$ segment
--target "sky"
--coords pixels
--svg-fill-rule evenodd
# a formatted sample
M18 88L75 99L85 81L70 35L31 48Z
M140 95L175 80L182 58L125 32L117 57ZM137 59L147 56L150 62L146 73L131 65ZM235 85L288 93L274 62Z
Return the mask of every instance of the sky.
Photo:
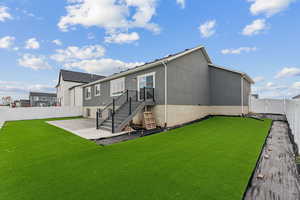
M167 55L200 45L204 45L214 64L247 73L251 77L257 82L252 89L253 93L257 93L264 98L289 98L300 93L300 4L299 0L190 0L40 0L0 0L0 96L11 96L15 99L28 98L28 91L55 92L59 71L61 69L107 75L142 64Z

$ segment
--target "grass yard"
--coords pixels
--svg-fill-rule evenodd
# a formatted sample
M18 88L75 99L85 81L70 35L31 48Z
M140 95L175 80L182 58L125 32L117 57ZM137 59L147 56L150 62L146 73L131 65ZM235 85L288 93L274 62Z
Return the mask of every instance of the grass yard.
M82 139L63 130L47 124L44 120L39 120L8 122L0 131L0 200L92 200L96 199L111 200L166 200L185 199L189 200L198 199L206 200L213 199L240 200L246 187L271 124L271 120L260 121L252 119L229 117L215 117L208 120L171 131L105 147L99 146L92 142Z

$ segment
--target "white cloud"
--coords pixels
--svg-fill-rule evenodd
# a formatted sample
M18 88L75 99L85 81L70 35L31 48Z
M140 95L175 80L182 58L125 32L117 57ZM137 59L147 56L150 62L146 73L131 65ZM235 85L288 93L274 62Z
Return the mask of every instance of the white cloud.
M216 20L211 20L204 23L205 24L200 25L199 29L202 36L202 37L206 38L210 37L215 34L215 29L214 29L216 25Z
M88 46L79 47L75 46L70 46L65 49L60 49L56 50L56 54L50 57L58 62L77 62L78 60L89 59L98 58L104 56L105 52L105 48L99 45L92 45Z
M227 54L240 54L244 52L248 53L251 52L255 51L258 49L255 47L239 47L241 48L233 49L225 49L221 50L221 53L226 55Z
M116 43L120 44L125 43L131 43L140 39L139 34L135 32L131 33L125 33L113 34L109 36L105 37L105 42L110 43Z
M299 90L300 90L300 82L295 82L294 84L293 82L292 88Z
M67 15L62 17L61 18L57 26L63 31L67 31L76 25L81 25L87 27L96 26L101 27L105 29L107 34L109 35L122 32L126 32L128 29L135 28L142 28L147 29L155 33L160 33L160 27L156 24L151 22L152 18L156 13L156 0L111 0L68 0L69 5L66 7Z
M300 76L300 68L290 67L286 67L284 68L279 72L277 73L275 77L276 79L283 78L298 76Z
M7 37L0 38L0 48L2 48L7 49L12 47L14 43L15 39L15 37L9 36L5 36Z
M68 63L67 63L63 66L68 69L77 68L85 71L89 73L96 73L105 75L109 75L115 72L117 72L131 68L143 64L138 62L126 63L122 61L108 58L100 58L102 59L83 60L78 62Z
M58 39L54 40L51 42L58 46L61 46L62 44L63 43L59 40Z
M260 34L263 30L265 30L269 28L267 24L266 25L266 20L264 19L258 19L256 20L255 20L250 24L246 26L243 30L242 34L248 36Z
M179 4L182 9L186 8L185 7L185 0L176 0L177 4Z
M30 68L34 70L41 70L48 69L52 69L52 67L46 62L46 58L43 56L38 56L30 54L25 54L21 57L23 58L18 59L18 61L19 65L25 67Z
M254 82L257 83L261 82L265 80L265 78L261 76L256 76L258 77L253 78Z
M297 0L247 0L252 3L250 7L250 10L253 15L264 14L268 17L281 12L287 9L291 3L295 2Z
M0 6L0 21L3 22L7 20L8 19L12 19L12 17L10 13L8 11L8 7L2 6Z
M36 38L31 38L27 40L25 46L26 49L39 49L40 47L40 45Z

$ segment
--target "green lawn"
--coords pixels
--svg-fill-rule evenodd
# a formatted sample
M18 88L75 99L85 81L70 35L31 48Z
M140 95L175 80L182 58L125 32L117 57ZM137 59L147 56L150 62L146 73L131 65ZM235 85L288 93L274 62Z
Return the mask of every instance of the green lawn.
M105 147L98 146L94 143L80 138L63 130L47 124L44 120L39 120L8 122L0 131L0 200L94 200L98 199L109 200L167 200L184 199L191 200L226 199L230 200L241 199L257 160L271 123L271 120L260 121L252 119L228 117L215 117L208 120L167 132Z

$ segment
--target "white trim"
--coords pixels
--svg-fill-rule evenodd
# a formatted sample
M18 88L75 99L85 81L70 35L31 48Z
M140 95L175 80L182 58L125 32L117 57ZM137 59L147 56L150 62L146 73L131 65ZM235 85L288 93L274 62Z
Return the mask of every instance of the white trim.
M156 77L155 76L156 72L150 72L150 73L139 75L137 77L137 86L138 94L140 93L140 87L139 86L140 82L140 78L146 77L149 76L153 76L153 88L155 88ZM140 95L138 95L138 101L139 99L140 101Z
M209 64L210 67L214 67L215 68L220 69L231 72L239 74L243 76L244 76L245 79L249 81L249 82L253 84L255 83L247 74L236 70L232 70L224 67L212 64Z
M241 80L241 101L242 115L244 114L244 95L243 97L244 93L244 78L242 75Z
M101 94L101 84L97 84L95 85L94 86L94 95L96 96L100 96ZM99 92L100 90L99 94L95 93L97 92L97 88L95 87L99 86Z
M125 90L125 77L122 77L117 79L111 80L110 81L110 96L113 97L119 96L123 94ZM123 83L123 90L118 92L120 93L118 94L112 94L112 82L117 81L119 81L120 79Z
M168 108L168 83L167 85L168 81L167 83L168 75L167 77L168 71L167 64L163 62L161 63L164 65L165 69L165 101L164 110L165 108L164 113L165 120L164 124L165 122L164 126L167 127L168 125L167 126L168 122L168 110L167 112Z

